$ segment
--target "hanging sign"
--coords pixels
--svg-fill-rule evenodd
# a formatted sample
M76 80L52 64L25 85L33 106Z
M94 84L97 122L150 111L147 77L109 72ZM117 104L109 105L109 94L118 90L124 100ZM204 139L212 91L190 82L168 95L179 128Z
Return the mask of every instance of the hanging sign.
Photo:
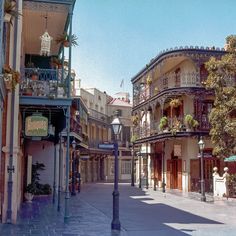
M182 145L174 145L174 156L176 156L180 157L182 153L181 146Z
M48 118L40 115L34 115L26 117L25 122L25 135L29 137L44 137L48 136Z

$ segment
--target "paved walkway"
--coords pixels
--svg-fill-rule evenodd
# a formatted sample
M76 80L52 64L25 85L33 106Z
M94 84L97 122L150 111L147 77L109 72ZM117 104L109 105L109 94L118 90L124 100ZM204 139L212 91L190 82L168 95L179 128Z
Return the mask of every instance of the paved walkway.
M206 203L169 193L164 194L159 191L147 190L143 190L133 187L128 184L120 184L120 218L122 229L120 236L179 236L196 235L207 236L224 235L231 236L236 235L236 201L218 201L214 203ZM52 205L50 198L43 197L38 199L31 204L24 203L20 212L19 221L17 225L0 225L0 235L6 236L15 235L56 236L109 236L113 235L110 229L112 214L112 191L113 185L110 183L98 183L84 185L80 194L71 198L70 207L70 216L68 224L64 224L63 212L58 213L55 206Z

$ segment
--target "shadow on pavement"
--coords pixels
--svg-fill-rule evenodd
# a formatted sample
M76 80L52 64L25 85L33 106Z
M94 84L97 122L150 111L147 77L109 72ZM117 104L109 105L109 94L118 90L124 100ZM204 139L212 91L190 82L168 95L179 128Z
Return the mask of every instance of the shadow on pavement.
M214 221L179 209L165 204L156 202L142 191L142 190L135 187L131 187L127 184L119 184L120 196L120 219L122 227L128 232L128 235L133 235L137 236L142 235L158 235L164 235L168 232L166 235L190 235L188 233L195 230L187 229L177 230L167 225L168 224L223 224L220 222ZM101 184L93 184L85 186L84 192L81 194L81 198L85 200L90 204L98 209L111 218L112 216L112 198L111 196L113 185L105 183L105 184L99 183Z

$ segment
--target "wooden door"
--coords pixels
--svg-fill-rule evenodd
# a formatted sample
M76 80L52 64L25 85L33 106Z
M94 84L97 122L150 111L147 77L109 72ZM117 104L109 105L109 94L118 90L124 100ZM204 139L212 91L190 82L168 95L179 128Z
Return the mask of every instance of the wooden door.
M173 189L177 189L178 187L178 160L171 160L171 188Z
M166 187L169 188L170 188L171 184L170 185L171 181L171 176L170 172L171 166L171 160L169 160L171 159L167 160L167 164L166 177Z
M191 159L190 162L190 191L199 192L200 188L199 189L200 185L200 159Z
M155 177L157 181L162 181L162 164L161 159L162 158L157 157L153 158L154 173L154 177Z
M182 190L182 159L178 159L177 161L177 165L178 177L177 176L178 180L178 189L181 190Z

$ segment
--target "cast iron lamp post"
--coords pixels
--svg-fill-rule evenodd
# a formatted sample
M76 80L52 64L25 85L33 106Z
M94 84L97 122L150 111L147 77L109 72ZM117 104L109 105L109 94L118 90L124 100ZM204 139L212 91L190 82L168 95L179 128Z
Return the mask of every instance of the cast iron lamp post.
M133 142L128 146L131 148L132 156L132 164L131 168L132 166L131 173L131 186L135 186L134 181L134 174L135 170L134 172L135 167L134 169L135 162L134 159L134 142Z
M198 143L201 155L201 182L200 180L201 184L201 201L206 202L205 189L204 176L203 161L203 152L205 145L205 144L201 136L199 143L198 141Z
M76 165L75 160L75 154L76 142L74 139L72 142L73 153L72 156L72 190L71 195L74 196L76 195L75 186L76 179L75 172L76 172L75 169L76 166L75 163Z
M114 230L120 230L121 224L120 226L119 213L119 200L118 181L119 168L118 163L118 147L117 138L121 131L122 127L122 125L118 117L115 117L111 124L115 136L114 141L114 149L115 159L114 166L115 164L114 170L115 168L114 178L114 182L113 201L113 217L111 225L111 229Z
M142 188L142 183L141 170L141 161L142 157L141 156L141 152L138 153L139 159L139 188Z

